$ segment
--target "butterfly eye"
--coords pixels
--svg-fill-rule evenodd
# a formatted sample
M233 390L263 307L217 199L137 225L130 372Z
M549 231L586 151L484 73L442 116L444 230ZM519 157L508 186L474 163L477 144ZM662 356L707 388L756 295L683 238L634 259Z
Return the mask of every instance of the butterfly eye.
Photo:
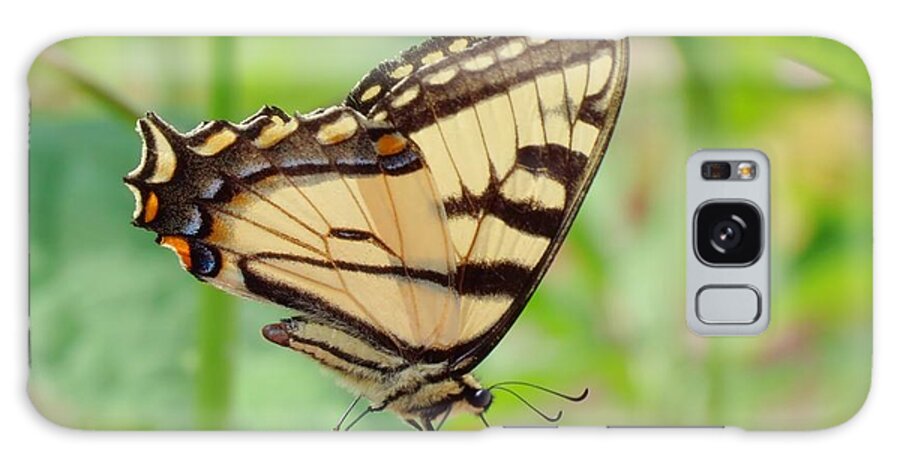
M490 405L492 401L492 394L489 390L485 389L478 389L476 390L472 390L467 397L467 401L473 406L477 408L483 409L487 409Z

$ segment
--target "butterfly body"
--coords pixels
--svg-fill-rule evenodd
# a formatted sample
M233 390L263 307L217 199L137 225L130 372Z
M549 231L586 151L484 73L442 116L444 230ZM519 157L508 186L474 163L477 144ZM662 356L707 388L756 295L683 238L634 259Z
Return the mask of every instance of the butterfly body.
M533 41L517 38L451 38L431 40L376 68L357 85L344 104L302 115L267 107L239 124L213 120L183 135L152 113L137 123L145 144L140 165L124 178L137 199L133 224L157 233L159 243L176 251L183 267L200 280L245 297L272 302L294 310L294 316L262 329L265 339L308 355L338 374L350 388L371 401L370 411L391 410L405 419L430 426L432 420L457 412L482 413L490 404L490 395L470 374L502 338L523 309L559 247L601 161L621 103L627 66L627 43L612 41Z
M368 358L361 357L361 353L369 351L367 347L358 347L361 351L354 355L338 350L333 346L342 342L334 337L334 333L314 323L305 322L297 317L263 327L263 336L272 342L306 354L338 373L349 388L368 399L373 410L389 410L408 420L432 419L449 412L460 412L481 413L490 404L480 405L471 397L482 388L470 373L455 372L448 362L430 363L422 361L412 362L398 358L391 363L381 355L370 353ZM383 364L377 363L376 358L383 360Z

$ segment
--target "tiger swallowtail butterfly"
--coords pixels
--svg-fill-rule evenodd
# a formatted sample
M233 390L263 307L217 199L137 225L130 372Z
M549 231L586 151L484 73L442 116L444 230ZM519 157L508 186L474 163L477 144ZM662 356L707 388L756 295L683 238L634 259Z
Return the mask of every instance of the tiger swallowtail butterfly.
M470 372L489 354L517 319L555 256L598 169L611 136L625 91L628 62L628 41L570 41L470 37L431 39L379 65L361 80L342 104L293 116L269 105L238 124L220 120L206 122L184 135L151 112L136 124L144 143L140 164L123 179L137 199L132 224L156 233L158 243L173 250L190 274L230 293L291 308L293 316L262 328L265 339L306 354L342 377L351 388L371 403L365 412L390 410L417 428L431 429L434 420L462 411L481 415L491 403L490 389L483 388Z

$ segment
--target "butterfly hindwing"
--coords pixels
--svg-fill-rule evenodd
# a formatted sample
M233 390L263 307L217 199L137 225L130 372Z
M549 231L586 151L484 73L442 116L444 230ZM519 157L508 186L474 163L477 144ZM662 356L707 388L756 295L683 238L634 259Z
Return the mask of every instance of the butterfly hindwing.
M216 121L183 136L152 114L138 123L146 140L148 166L128 176L127 181L137 193L136 224L160 234L159 242L177 251L184 267L197 277L231 292L288 306L317 321L333 321L349 334L362 334L395 351L408 347L451 344L456 338L458 305L452 286L455 263L450 252L446 220L431 179L413 146L388 126L370 123L350 108L333 108L308 116L290 116L269 107L238 126ZM171 169L173 174L164 179L157 173Z

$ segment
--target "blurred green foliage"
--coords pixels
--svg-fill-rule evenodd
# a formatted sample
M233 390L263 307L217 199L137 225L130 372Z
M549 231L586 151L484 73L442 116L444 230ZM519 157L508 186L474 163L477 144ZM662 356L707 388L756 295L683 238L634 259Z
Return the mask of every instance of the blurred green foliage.
M749 428L813 428L834 425L850 417L866 398L870 378L872 306L872 168L870 84L864 66L852 51L830 40L807 38L632 38L630 81L620 121L601 171L558 259L516 326L476 372L487 385L502 380L524 380L575 393L587 385L593 389L588 401L574 406L526 390L525 395L545 409L565 408L564 424L736 425ZM363 73L419 39L239 38L79 38L55 44L38 57L31 72L30 195L31 396L38 409L52 420L71 427L109 429L329 429L353 397L310 360L262 340L259 328L288 315L288 310L229 297L199 283L179 269L176 258L153 244L151 235L128 225L133 203L120 178L138 163L140 142L133 130L135 111L157 111L184 131L211 118L242 119L266 103L301 112L338 103ZM684 326L684 162L695 149L713 147L756 147L770 155L772 169L772 325L761 337L701 339ZM533 424L539 419L501 391L487 417L494 424ZM386 413L367 417L359 429L407 429ZM451 419L449 428L480 429L476 418Z

